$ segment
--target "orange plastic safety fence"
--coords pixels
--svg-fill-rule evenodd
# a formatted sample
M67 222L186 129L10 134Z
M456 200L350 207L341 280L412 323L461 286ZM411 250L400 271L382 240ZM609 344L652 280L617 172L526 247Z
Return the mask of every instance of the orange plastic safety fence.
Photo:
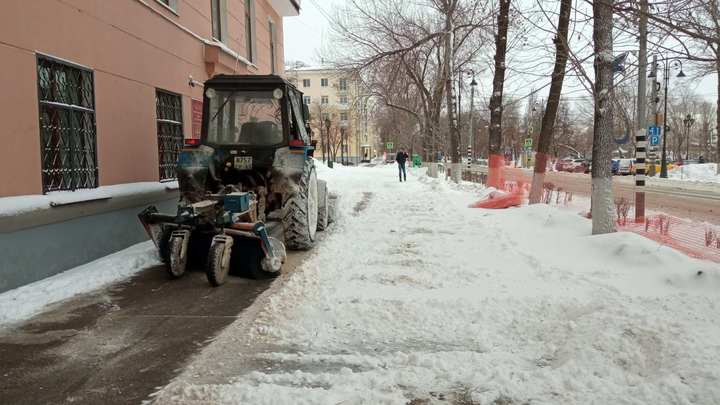
M679 251L691 257L720 263L720 227L708 224L699 223L663 214L647 216L645 223L635 223L631 221L618 226L618 230L633 232Z

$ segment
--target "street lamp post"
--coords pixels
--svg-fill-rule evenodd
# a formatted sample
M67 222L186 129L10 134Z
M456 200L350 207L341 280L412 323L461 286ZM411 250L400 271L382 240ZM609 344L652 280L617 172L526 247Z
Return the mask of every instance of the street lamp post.
M340 129L340 133L341 153L341 165L346 165L345 158L345 128L341 126Z
M673 63L679 68L679 72L676 77L681 78L686 76L683 72L681 59L662 59L664 71L664 80L665 84L664 95L663 129L662 136L661 172L660 178L668 178L667 167L667 133L670 129L667 123L667 109L668 97L669 77L670 69ZM655 70L648 77L655 78Z
M471 88L470 103L470 126L469 143L469 147L471 151L471 161L474 160L475 152L475 137L474 114L474 99L475 89L478 84L475 79L475 72L471 70L472 80L470 84Z
M325 120L325 125L326 129L325 136L325 142L323 142L323 146L324 150L327 146L328 156L328 158L327 163L329 168L333 168L333 159L329 144L330 142L330 134L331 122L328 116Z
M470 84L471 88L470 102L469 121L468 156L468 168L471 163L474 152L473 142L474 136L474 124L473 120L474 108L474 94L475 88L478 84L475 79L475 71L472 69L458 70L458 91L456 111L457 115L457 124L458 148L460 148L461 109L461 96L463 88L463 81L462 77L464 72L473 78Z
M691 159L690 158L689 152L690 146L690 131L692 126L693 126L695 121L691 114L687 114L684 120L683 121L686 131L686 151L685 160Z

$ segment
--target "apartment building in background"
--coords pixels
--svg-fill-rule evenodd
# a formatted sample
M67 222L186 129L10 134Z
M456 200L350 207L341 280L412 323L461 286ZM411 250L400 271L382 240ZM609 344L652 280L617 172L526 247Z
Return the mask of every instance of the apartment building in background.
M200 137L203 82L215 74L283 74L283 18L300 14L300 0L4 0L0 23L0 59L3 63L0 79L3 95L0 99L0 199L0 291L30 282L146 239L135 217L139 208L151 203L172 207L176 202L175 157L185 138ZM34 252L26 248L28 240L34 244Z
M286 77L304 93L304 102L309 106L313 136L318 142L315 156L319 158L324 154L331 155L338 164L342 161L357 164L363 161L367 161L376 156L375 138L373 127L369 121L368 114L370 98L364 95L358 80L337 69L325 67L286 67Z

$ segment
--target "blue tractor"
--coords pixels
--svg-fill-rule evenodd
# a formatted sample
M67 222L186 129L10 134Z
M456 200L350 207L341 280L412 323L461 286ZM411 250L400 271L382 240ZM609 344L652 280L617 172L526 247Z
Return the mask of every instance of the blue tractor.
M191 263L204 266L210 285L222 285L230 272L244 273L254 278L274 277L280 272L286 256L285 249L304 250L312 248L316 241L316 233L325 229L332 219L331 200L325 181L318 180L313 155L315 142L310 138L309 113L301 92L280 76L236 75L219 75L205 82L201 139L187 140L183 149L178 153L177 172L181 195L176 214L162 214L152 205L139 214L140 220L157 247L170 275L181 278Z

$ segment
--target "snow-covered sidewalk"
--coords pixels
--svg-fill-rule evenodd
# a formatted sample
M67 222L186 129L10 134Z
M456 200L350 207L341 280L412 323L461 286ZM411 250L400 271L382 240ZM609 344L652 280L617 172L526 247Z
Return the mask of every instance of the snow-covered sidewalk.
M342 219L299 270L280 279L243 317L226 329L177 379L156 395L156 403L321 404L427 404L431 403L486 404L720 404L720 267L716 264L697 261L630 232L590 237L590 222L576 214L543 205L496 211L466 208L481 191L474 185L455 186L417 174L398 184L395 166L371 168L338 168L320 173L340 195Z

